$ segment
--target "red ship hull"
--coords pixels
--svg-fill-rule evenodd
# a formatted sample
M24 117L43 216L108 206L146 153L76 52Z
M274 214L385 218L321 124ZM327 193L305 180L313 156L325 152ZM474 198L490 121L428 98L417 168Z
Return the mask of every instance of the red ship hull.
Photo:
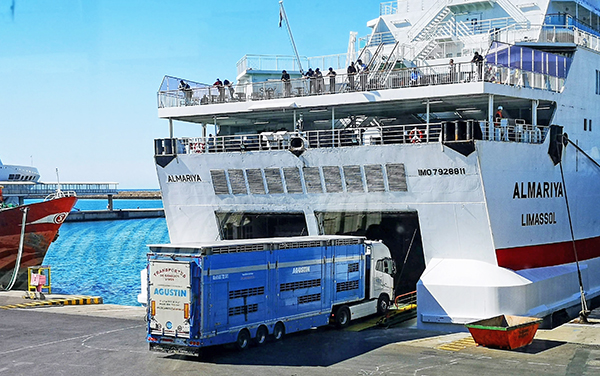
M27 267L41 265L49 247L56 237L58 230L77 201L77 197L63 197L47 201L10 208L0 209L0 286L6 288L10 281L16 264L21 234L21 228L25 208L29 209L26 215L26 221L22 255L17 280L12 289L22 289L26 287L27 281Z

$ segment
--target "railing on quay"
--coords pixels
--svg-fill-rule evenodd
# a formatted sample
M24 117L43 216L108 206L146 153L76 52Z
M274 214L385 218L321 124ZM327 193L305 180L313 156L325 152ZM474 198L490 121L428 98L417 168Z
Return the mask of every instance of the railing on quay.
M459 142L477 140L486 140L502 142L516 142L534 144L543 143L549 128L545 126L536 126L529 124L520 119L498 119L490 124L486 121L468 120L447 121L439 123L383 126L297 132L263 132L259 134L216 136L204 138L155 139L155 155L166 155L258 151L286 150L290 151L320 148L402 144L417 144L443 142Z
M302 97L362 91L380 90L485 81L494 83L560 92L564 84L564 78L491 64L456 63L452 65L448 64L401 69L387 73L382 71L366 72L350 75L344 73L333 76L294 79L287 82L272 80L244 85L237 85L229 87L198 87L186 91L177 89L158 91L158 104L159 108L192 106L231 102L268 100L270 99Z
M13 184L6 186L3 190L4 196L18 196L43 198L55 193L60 190L64 193L67 192L72 196L71 192L74 192L76 196L96 195L98 194L109 195L116 195L118 192L117 188L118 183L39 183L35 184Z

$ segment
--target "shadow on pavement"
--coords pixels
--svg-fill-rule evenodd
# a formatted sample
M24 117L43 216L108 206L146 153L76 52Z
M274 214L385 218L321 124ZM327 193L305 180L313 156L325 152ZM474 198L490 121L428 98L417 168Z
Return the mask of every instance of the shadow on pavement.
M271 341L260 347L255 346L242 352L223 346L203 349L202 353L199 358L175 355L168 357L175 359L195 360L207 363L237 365L305 366L329 366L366 353L389 344L436 336L442 333L437 332L403 328L386 329L382 328L374 328L358 332L340 331L330 327L325 327L287 335L281 341L275 342Z

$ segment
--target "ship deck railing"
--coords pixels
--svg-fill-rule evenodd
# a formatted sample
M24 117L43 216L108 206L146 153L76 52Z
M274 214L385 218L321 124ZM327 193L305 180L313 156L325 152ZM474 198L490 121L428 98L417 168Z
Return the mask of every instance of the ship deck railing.
M243 85L234 85L230 87L219 87L194 85L191 81L183 80L196 86L186 90L176 89L180 78L168 76L164 78L162 87L174 89L158 91L158 108L165 108L207 105L212 104L267 100L281 98L293 98L365 91L373 91L439 85L458 84L474 82L486 82L560 92L564 85L564 78L548 74L533 72L511 67L485 63L479 65L471 62L398 69L387 73L382 70L353 74L339 73L334 78L327 76L320 78L303 78L293 79L286 83L279 80L271 80Z
M300 131L290 132L284 131L253 134L168 139L155 139L155 155L164 155L239 152L310 149L403 144L416 146L421 144L459 142L482 140L536 144L543 143L550 127L527 124L521 119L495 119L492 123L478 120L461 120L424 124L396 125L326 130Z

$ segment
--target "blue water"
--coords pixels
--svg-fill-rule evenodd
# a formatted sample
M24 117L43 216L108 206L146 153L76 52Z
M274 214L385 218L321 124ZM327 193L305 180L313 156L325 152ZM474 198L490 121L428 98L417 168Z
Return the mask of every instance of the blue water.
M59 237L50 247L44 260L44 265L50 265L52 276L52 293L101 296L106 304L138 306L137 296L140 292L140 272L146 265L147 244L169 243L166 222L163 218L64 223L60 228ZM140 208L162 208L162 200L114 200L115 209ZM75 207L81 210L98 210L106 208L107 200L79 200Z

